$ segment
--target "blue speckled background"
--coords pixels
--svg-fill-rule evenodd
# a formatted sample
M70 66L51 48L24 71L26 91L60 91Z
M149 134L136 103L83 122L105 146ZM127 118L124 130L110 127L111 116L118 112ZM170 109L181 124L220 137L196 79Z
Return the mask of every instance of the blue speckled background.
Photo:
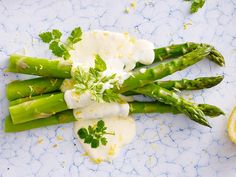
M111 177L115 176L126 177L145 177L149 176L176 177L197 177L202 176L213 177L217 176L230 177L236 176L236 146L229 141L226 130L227 118L236 102L236 0L207 0L205 6L197 14L189 15L189 3L182 0L143 0L137 1L137 7L127 14L123 12L134 1L114 0L85 1L69 0L0 0L0 108L1 112L0 139L0 177L78 177ZM40 42L37 35L42 31L58 28L65 32L69 32L76 26L81 26L83 30L100 29L122 32L126 31L139 38L145 38L155 43L157 47L170 44L190 41L212 43L226 58L226 67L221 68L206 59L196 65L174 75L171 77L178 78L192 78L200 76L207 76L221 74L225 75L224 81L216 87L207 90L181 93L184 97L193 101L214 104L221 107L226 113L226 117L222 116L210 121L214 128L210 129L198 125L182 115L174 116L170 114L159 114L139 115L135 116L137 123L137 134L133 142L124 148L118 159L111 163L105 163L98 165L94 165L83 155L83 151L74 137L72 131L72 124L44 128L13 134L4 134L3 129L4 118L8 113L8 103L5 97L5 84L12 80L20 78L29 78L29 76L21 76L3 72L6 67L9 54L16 52L27 55L46 57L51 57L46 45ZM186 29L184 24L189 24Z

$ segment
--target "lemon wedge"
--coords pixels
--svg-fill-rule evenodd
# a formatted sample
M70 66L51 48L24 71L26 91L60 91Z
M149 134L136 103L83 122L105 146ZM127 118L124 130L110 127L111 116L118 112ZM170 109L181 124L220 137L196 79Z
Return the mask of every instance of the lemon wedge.
M230 138L230 140L236 144L236 107L234 107L233 111L231 113L230 117L229 117L227 126L228 134Z

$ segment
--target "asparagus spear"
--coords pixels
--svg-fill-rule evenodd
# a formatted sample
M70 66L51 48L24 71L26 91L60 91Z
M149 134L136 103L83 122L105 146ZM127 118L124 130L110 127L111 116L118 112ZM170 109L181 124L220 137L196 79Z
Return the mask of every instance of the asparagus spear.
M31 97L32 96L17 99L15 100L10 101L9 104L10 107L16 105L20 104L24 102L35 100L42 98L45 98L55 94L59 94L61 92L52 92L54 93L49 93L41 95L39 95Z
M56 112L60 112L66 109L66 104L63 97L64 93L59 93L57 94L48 94L40 96L37 96L29 98L24 98L16 100L10 102L10 114L14 116L12 118L14 124L17 124L27 122L41 118L47 117L56 113ZM181 110L176 110L175 108L165 104L157 102L151 103L141 103L131 102L130 104L129 102L130 108L130 113L149 113L154 112L163 113L167 112L176 113ZM198 108L208 115L214 117L219 115L224 114L219 108L211 105L204 104L200 104ZM19 112L23 112L25 109L25 114L19 114ZM29 107L28 105L30 105L30 112L28 111ZM150 96L157 94L155 93L151 93L152 95ZM46 105L50 102L50 106ZM42 108L44 112L42 114ZM39 109L36 108L39 106ZM147 93L149 93L147 89Z
M72 65L69 61L59 60L52 60L41 58L37 58L29 57L18 55L11 55L10 58L8 67L6 71L8 72L12 72L26 74L36 75L49 77L64 78L70 78L71 76L71 69Z
M159 86L168 90L175 90L173 89L182 90L197 90L201 89L214 87L214 86L218 84L222 81L224 77L222 76L216 76L214 77L200 77L193 80L184 79L180 80L159 81L158 81L154 83L154 84ZM129 91L124 93L127 96L138 94L133 91Z
M56 91L60 91L60 87L63 81L62 79L50 78L33 78L35 79L31 79L23 81L14 81L8 84L6 88L6 94L9 101L14 100L20 98L31 96L39 95L44 93L48 93Z
M64 62L56 60L51 60L40 58L36 58L18 55L11 55L7 71L10 72L20 73L25 74L29 74L43 76L61 78L70 78L71 64L67 62ZM161 61L165 59L178 57L185 54L190 52L198 48L199 47L210 47L211 51L207 57L213 61L221 66L224 66L225 62L223 57L214 47L207 44L200 44L189 42L187 43L186 43L174 45L154 49L155 54L155 58L154 62L156 62ZM137 68L144 65L138 63L136 67Z
M157 101L153 102L137 102L133 101L135 102L129 102L130 109L130 113L151 113L155 112L160 113L174 113L172 114L180 113L177 109L171 106ZM205 104L197 104L198 108L202 110L206 116L215 117L219 116L220 115L224 115L224 112L219 108L213 105ZM59 94L57 93L48 93L50 94L45 94L38 96L22 98L15 100L10 102L9 105L12 106L23 103L24 102L35 100L42 98L48 97L55 94Z
M16 132L28 130L41 127L47 126L60 124L72 122L77 120L74 118L73 111L71 110L65 110L67 111L60 112L54 115L52 115L49 117L43 119L31 120L31 121L15 125L12 121L11 117L9 116L6 117L5 122L5 132Z
M213 105L205 104L198 104L198 108L202 110L204 113L206 115L210 117L215 117L221 115L225 115L225 113L219 108Z
M42 98L30 101L24 102L20 104L9 107L9 111L11 115L13 123L16 124L22 123L33 120L37 119L42 118L48 117L57 113L68 109L67 106L67 105L64 100L64 94L62 93L58 93L60 94L53 94L47 97Z
M186 42L188 43L176 44L155 49L154 48L155 56L154 63L165 60L165 59L174 58L181 56L194 50L198 47L208 46L211 47L211 51L209 55L206 57L208 58L217 64L221 66L224 66L225 64L224 58L220 53L220 52L216 50L213 46L207 44L201 43L200 44L191 42ZM136 68L143 66L141 63L137 63Z
M59 124L72 122L77 120L73 117L73 112L72 110L69 110L61 112L46 118L33 120L31 121L19 124L13 124L12 120L10 116L7 116L5 120L5 132L16 132L28 130L41 127ZM177 114L182 113L175 108L169 105L158 102L131 102L130 104L129 102L130 110L130 114L141 113L168 113ZM211 105L201 104L200 108L205 114L210 113L211 116L217 116L221 114L225 114L220 109L216 107ZM20 99L21 102L24 99ZM31 99L34 98L33 96Z
M181 97L178 96L178 95L171 91L169 91L154 84L150 84L150 85L139 88L136 89L135 92L139 93L152 97L161 102L171 105L177 109L181 112L185 114L192 120L206 126L211 127L206 119L204 114L201 109L200 109L192 103L185 100Z
M40 78L25 80L9 83L6 88L7 96L8 100L13 101L11 100L18 99L24 97L28 97L38 95L55 91L60 91L61 84L63 81L63 79L55 79L51 81L51 79L42 77L43 78ZM217 76L213 77L200 77L193 80L184 79L180 80L158 81L154 83L158 85L169 90L175 89L182 90L195 90L213 87L214 86L218 84L222 81L224 77L222 76ZM133 92L134 91L129 91L122 94L127 95L133 95L137 93ZM34 89L28 89L30 88L30 87ZM33 90L33 94L32 95L32 90ZM38 82L39 80L39 84L37 84Z
M125 80L119 90L120 93L123 93L127 91L132 90L136 88L141 87L150 83L158 79L160 79L177 71L183 70L184 69L198 62L208 55L211 51L211 47L201 47L174 60L155 66L153 66L147 69L143 72L139 70L137 70L132 73L132 76Z

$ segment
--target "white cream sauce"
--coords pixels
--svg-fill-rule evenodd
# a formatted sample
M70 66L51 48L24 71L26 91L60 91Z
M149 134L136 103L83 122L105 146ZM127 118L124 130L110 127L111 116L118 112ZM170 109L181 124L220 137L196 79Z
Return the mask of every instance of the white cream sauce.
M74 109L73 111L75 118L90 119L107 118L115 116L128 116L129 114L129 104L127 103L114 103L116 102L108 103L107 102L101 103L94 102L88 106L82 108Z
M142 39L137 39L131 36L127 33L118 33L106 31L94 30L95 31L84 32L82 36L82 40L74 45L74 50L70 52L71 56L71 61L72 59L74 65L78 65L82 63L84 67L89 67L94 66L94 55L99 54L106 62L108 69L113 71L113 73L116 72L131 71L135 66L137 62L139 62L146 65L151 64L154 60L154 45L150 42L146 40Z
M90 157L93 162L98 163L102 162L103 161L110 161L116 157L117 157L122 147L127 144L130 143L135 135L136 131L136 127L134 119L131 117L121 117L115 116L108 119L103 119L104 122L107 127L107 132L113 132L116 134L114 135L105 135L105 136L107 140L107 144L105 146L103 145L98 146L100 147L95 148L91 148L90 144L85 144L82 139L78 138L77 132L80 128L87 127L90 125L94 125L96 124L98 120L96 119L81 119L74 123L74 132L82 146Z
M83 67L85 70L90 67L94 67L95 55L99 54L106 63L108 69L102 74L107 75L115 73L116 77L120 84L131 75L128 73L134 68L137 62L147 65L152 63L154 60L154 45L149 41L132 37L127 33L118 33L106 31L94 30L95 31L84 32L82 36L82 40L77 43L73 46L75 50L70 51L73 68L78 66ZM81 127L86 128L90 125L98 123L97 122L101 117L109 131L115 131L115 136L107 135L106 137L108 142L106 146L101 145L97 148L91 148L90 144L85 144L78 136L78 139L88 154L95 162L110 161L118 155L121 147L131 141L135 134L135 121L130 117L128 117L129 111L129 105L126 103L122 104L116 103L97 103L91 100L91 96L89 92L81 94L76 93L73 87L73 79L66 79L61 87L61 91L65 92L65 100L69 108L74 110L74 114L76 118L80 118L74 125L74 130L77 137L77 132ZM108 84L104 85L104 89L110 88L109 82ZM72 77L73 75L73 69L72 70Z

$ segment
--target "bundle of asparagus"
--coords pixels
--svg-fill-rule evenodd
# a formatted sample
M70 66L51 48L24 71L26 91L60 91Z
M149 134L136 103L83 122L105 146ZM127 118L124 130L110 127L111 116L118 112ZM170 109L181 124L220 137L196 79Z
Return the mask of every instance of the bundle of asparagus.
M175 45L154 49L155 55L154 63L171 58L175 59L156 65L152 65L144 70L141 70L142 64L138 63L135 70L132 72L132 76L125 80L121 86L114 91L124 95L138 95L140 94L154 98L156 102L129 102L129 114L138 113L170 113L177 114L182 113L186 115L192 120L200 124L211 127L207 121L206 116L215 117L225 113L215 106L206 104L197 104L188 101L176 94L173 90L195 90L213 87L218 84L223 80L223 76L197 78L193 80L183 79L181 80L157 81L177 71L182 70L198 62L206 57L220 66L224 66L224 58L215 48L207 44L187 43ZM72 63L65 61L53 60L16 55L10 55L9 64L7 71L10 72L43 76L38 78L20 81L15 81L8 84L6 88L7 97L10 102L9 111L11 115L6 118L5 125L5 132L15 132L27 130L40 127L76 121L71 110L69 110L64 98L64 94L60 90L62 83L65 78L71 78Z

